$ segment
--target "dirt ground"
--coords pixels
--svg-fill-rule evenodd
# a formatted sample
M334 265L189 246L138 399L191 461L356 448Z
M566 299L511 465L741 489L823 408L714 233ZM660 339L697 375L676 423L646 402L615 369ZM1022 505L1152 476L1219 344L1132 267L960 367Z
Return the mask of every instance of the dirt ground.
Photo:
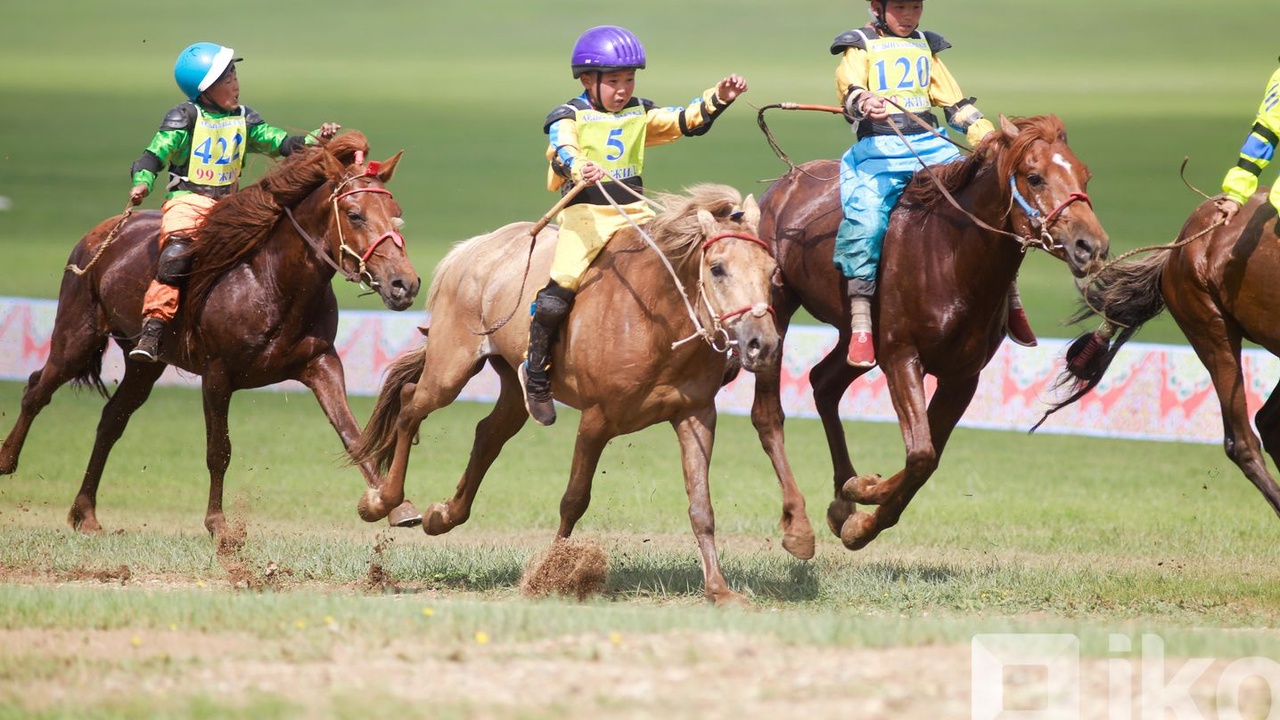
M142 697L162 708L202 695L226 703L266 696L282 700L310 717L330 716L343 702L363 704L369 717L398 715L396 708L416 707L436 717L497 718L733 718L737 720L788 718L885 718L930 720L971 717L971 647L955 646L876 649L828 649L790 646L719 634L599 635L564 637L542 642L432 647L404 640L374 645L355 637L340 638L324 647L299 648L238 634L198 634L169 631L46 631L29 629L0 632L0 653L33 666L56 665L65 669L54 678L0 677L0 697L30 711L99 706ZM1142 718L1138 670L1132 667L1131 712L1116 714L1112 669L1106 660L1089 660L1081 667L1079 715L1038 714L1033 717ZM1003 671L1004 709L1047 712L1061 700L1051 700L1045 671L1034 667L1012 667ZM1234 717L1214 707L1222 663L1206 670L1191 692L1197 714L1160 713L1154 717ZM1265 685L1248 685L1238 706L1244 718L1267 718L1270 699ZM1168 659L1166 682L1185 662Z

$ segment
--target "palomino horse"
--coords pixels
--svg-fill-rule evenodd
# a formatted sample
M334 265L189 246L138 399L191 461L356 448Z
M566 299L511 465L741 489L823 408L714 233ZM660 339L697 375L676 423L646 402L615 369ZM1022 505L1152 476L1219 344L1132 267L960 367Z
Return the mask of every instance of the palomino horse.
M294 152L260 181L220 201L210 212L193 247L193 262L179 316L170 324L163 343L162 364L126 360L124 377L104 408L84 481L67 517L72 528L97 532L96 493L108 455L133 413L143 404L168 363L202 376L210 491L205 527L214 534L224 529L223 482L231 453L227 417L232 392L295 379L311 389L346 448L357 439L360 430L346 402L343 367L334 347L339 312L331 281L338 267L350 279L362 279L376 289L389 309L402 310L411 306L421 283L403 248L401 209L383 184L391 178L400 154L383 163L362 163L368 142L359 132L349 132L326 144ZM0 473L14 472L31 423L56 390L67 382L94 387L109 396L99 373L110 336L128 349L140 331L142 296L157 266L158 211L133 214L106 246L120 218L105 219L77 244L69 258L84 274L65 273L47 362L29 377L18 418L0 450ZM361 466L370 485L377 483L371 464Z
M1280 326L1274 318L1280 303L1280 230L1277 226L1277 210L1269 203L1266 188L1257 192L1228 225L1218 225L1214 202L1205 202L1190 215L1177 241L1139 260L1108 266L1089 290L1089 303L1073 320L1078 322L1100 313L1117 334L1112 342L1109 331L1083 335L1067 351L1067 365L1059 384L1072 386L1073 394L1053 407L1045 416L1081 398L1099 383L1118 350L1146 323L1167 307L1208 371L1222 409L1225 453L1260 491L1273 510L1280 516L1280 488L1267 468L1263 448L1274 458L1280 449L1280 392L1273 390L1254 418L1262 442L1250 427L1241 354L1242 340L1256 342L1274 355L1280 355Z
M708 475L717 415L714 398L739 361L748 371L774 370L780 357L779 339L768 304L775 263L765 244L754 235L759 213L754 201L721 184L692 187L689 196L661 196L667 210L645 227L673 265L679 288L660 253L644 243L634 227L621 230L592 264L553 352L552 381L556 399L582 411L569 482L561 503L558 538L567 538L588 507L594 472L608 440L667 420L679 438L692 527L701 552L706 597L718 603L740 598L728 586L718 565ZM439 264L428 296L431 324L426 345L394 361L363 436L351 453L358 462L372 460L387 473L381 486L365 492L358 511L368 522L380 519L402 502L410 449L423 418L452 402L487 360L502 383L496 407L477 425L472 453L453 498L428 509L422 526L429 535L444 533L467 520L482 478L505 444L528 420L516 371L527 346L529 319L527 312L488 335L482 331L516 308L528 308L538 287L521 279L525 263L512 261L512 248L528 247L530 224L516 223L459 244ZM530 278L547 278L557 231L551 226L538 236L527 271Z
M836 161L814 161L791 171L768 189L761 199L761 237L774 245L783 280L774 301L782 333L799 306L840 331L838 345L809 372L816 406L824 428L834 468L835 497L827 511L828 526L849 549L859 549L897 522L909 502L936 469L945 445L976 391L980 374L1005 338L1006 295L1029 247L1039 247L1065 261L1074 275L1082 277L1106 257L1109 242L1085 194L1089 171L1067 145L1065 129L1055 116L1006 120L966 159L917 173L893 213L883 246L878 295L873 301L874 342L906 446L905 468L886 480L877 475L858 475L852 464L837 408L845 390L867 370L847 366L844 352L850 337L850 310L843 281L832 262L834 239L841 218ZM752 418L764 448L773 463L783 490L783 528L793 547L812 547L803 500L785 455L779 375L757 372ZM936 388L926 405L925 374L935 377ZM872 513L856 510L855 502L880 506Z

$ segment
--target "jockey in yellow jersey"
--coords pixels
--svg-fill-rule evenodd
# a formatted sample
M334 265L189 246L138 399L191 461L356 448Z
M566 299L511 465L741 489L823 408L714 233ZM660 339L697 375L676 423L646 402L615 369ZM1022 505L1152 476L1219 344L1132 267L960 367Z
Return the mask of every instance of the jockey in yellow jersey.
M1241 149L1237 165L1228 171L1223 182L1224 197L1217 200L1217 206L1225 221L1229 223L1239 210L1257 190L1260 174L1273 158L1280 142L1280 69L1277 69L1268 82L1253 125ZM1280 211L1280 181L1271 187L1269 198L1271 205Z
M929 108L942 107L948 125L965 134L970 144L976 145L995 128L974 105L974 98L966 98L937 54L951 46L938 34L918 30L924 0L869 0L873 23L837 36L830 51L842 57L834 75L837 95L858 139L841 160L840 191L844 216L837 233L833 262L846 279L851 311L851 338L846 361L853 367L871 367L876 364L871 319L871 298L875 295L883 240L891 210L921 162L930 165L955 161L961 156L951 143L915 122L896 106L901 106L937 128L940 123ZM1008 331L1013 341L1029 346L1037 344L1014 285L1010 285Z
M166 323L177 313L180 286L191 262L185 251L206 212L221 198L237 189L246 153L286 156L303 145L314 141L312 136L291 135L264 122L258 112L239 104L239 86L233 49L202 41L189 46L180 53L174 68L175 81L189 100L171 109L140 158L132 165L130 203L137 206L151 191L158 174L167 167L169 177L167 197L161 209L160 254L155 279L150 283L143 302L143 330L128 357L146 362L157 362ZM327 122L312 135L321 139L331 138L341 126Z
M538 292L534 305L527 356L519 368L528 413L540 424L549 425L556 419L550 381L551 345L570 310L580 283L587 269L615 232L633 222L643 225L655 216L649 205L613 184L595 186L606 176L638 192L643 192L642 171L647 147L707 133L715 119L748 87L744 78L731 74L685 107L657 107L651 101L634 96L636 71L647 66L644 48L634 34L618 26L598 26L585 31L576 41L571 58L573 77L581 82L583 93L551 111L543 127L550 140L548 148L548 189L566 194L580 184L587 184L567 205L558 219L560 229L548 285ZM606 192L622 207L622 214L610 205Z

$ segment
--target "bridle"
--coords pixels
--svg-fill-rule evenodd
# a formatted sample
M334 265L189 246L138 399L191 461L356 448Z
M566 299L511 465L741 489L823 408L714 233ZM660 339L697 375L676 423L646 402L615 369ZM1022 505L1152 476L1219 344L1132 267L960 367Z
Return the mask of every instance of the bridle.
M731 338L726 327L730 320L749 314L754 317L762 317L767 313L773 316L776 322L776 312L770 303L758 303L721 313L716 310L706 292L705 272L706 264L700 262L698 288L699 299L710 317L711 329L705 327L695 319L696 332L690 337L673 344L673 348L695 337L702 337L714 351L727 355L731 354L738 341ZM699 247L704 254L712 245L727 239L736 239L758 244L773 258L773 253L768 243L753 235L739 232L726 232L717 234L705 240Z
M335 259L322 243L304 230L300 225L289 208L285 208L285 212L295 229L307 242L321 259L331 266L349 282L366 285L373 290L378 290L380 284L367 269L367 263L379 246L385 242L390 241L405 253L405 242L402 234L395 230L389 230L381 235L361 254L347 244L344 237L338 204L343 199L359 193L374 193L392 196L391 192L384 187L365 186L345 189L357 180L377 176L381 169L381 162L370 160L361 172L354 173L335 185L327 201L331 206L339 242ZM342 262L348 255L357 262L356 272L349 271ZM357 167L364 165L362 152L357 151L355 163Z
M1019 191L1016 185L1016 176L1011 174L1009 182L1012 198L1021 208L1028 219L1033 233L1038 233L1038 240L1032 240L1028 237L1018 236L1024 251L1029 247L1038 247L1050 253L1063 249L1062 245L1049 233L1049 229L1055 221L1059 219L1065 210L1075 202L1083 202L1092 209L1092 204L1088 194L1082 191L1074 191L1052 211L1045 216L1038 207L1033 207Z

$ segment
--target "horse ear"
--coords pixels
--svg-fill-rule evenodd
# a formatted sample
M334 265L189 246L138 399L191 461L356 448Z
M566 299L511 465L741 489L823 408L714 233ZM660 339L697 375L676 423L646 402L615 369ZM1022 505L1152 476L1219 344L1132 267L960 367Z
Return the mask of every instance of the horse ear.
M377 176L384 184L390 180L394 172L396 165L405 151L403 149L387 160L383 162Z
M1020 131L1017 126L1013 123L1004 115L1001 113L999 117L1001 129L1006 137L1011 140L1016 138Z
M760 215L760 211L759 206L753 194L749 194L743 203L743 209L745 213L745 220L749 227L754 228L758 226Z
M717 222L714 216L708 211L704 209L698 209L697 215L703 234L707 236L715 235L719 231Z

